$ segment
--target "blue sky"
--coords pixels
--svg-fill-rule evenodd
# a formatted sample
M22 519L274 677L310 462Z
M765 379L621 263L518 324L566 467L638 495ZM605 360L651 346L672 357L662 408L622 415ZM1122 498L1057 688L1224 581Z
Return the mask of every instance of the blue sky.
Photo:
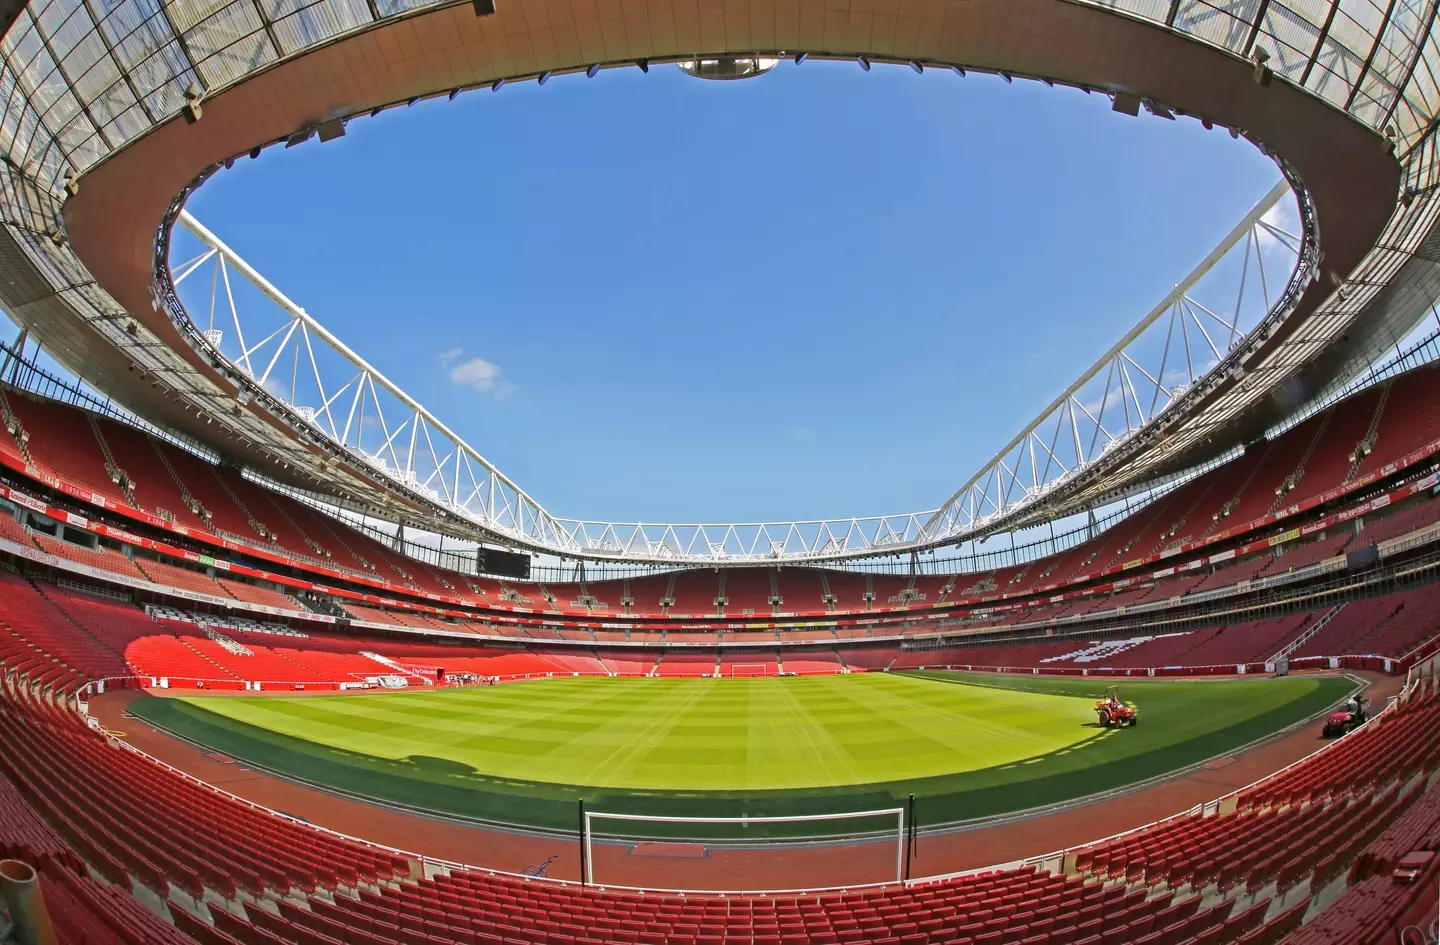
M1247 144L1191 122L1112 114L1107 97L988 77L817 62L783 63L770 75L746 82L700 82L668 66L512 85L353 121L343 140L269 152L215 178L192 198L189 209L272 281L450 425L556 515L618 520L743 521L891 513L933 508L1188 272L1279 177L1272 164Z

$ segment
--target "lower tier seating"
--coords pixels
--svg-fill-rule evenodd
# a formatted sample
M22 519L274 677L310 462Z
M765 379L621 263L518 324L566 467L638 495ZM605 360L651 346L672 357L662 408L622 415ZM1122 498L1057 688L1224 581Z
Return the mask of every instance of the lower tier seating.
M115 746L65 709L40 702L11 687L0 705L0 852L37 862L62 945L157 942L166 945L442 945L730 945L863 945L1190 945L1373 942L1417 905L1414 888L1398 886L1386 874L1414 845L1440 838L1440 792L1415 779L1435 767L1435 738L1417 762L1410 740L1353 736L1293 768L1281 780L1331 772L1329 755L1350 756L1360 744L1389 776L1306 807L1271 802L1218 816L1181 818L1079 853L1069 875L1027 868L997 870L919 884L799 895L736 895L714 898L604 891L462 870L419 879L407 859L253 809ZM1440 710L1440 697L1427 690L1371 726L1424 734ZM1335 883L1352 883L1335 905L1295 933L1311 909L1309 895ZM168 901L169 924L129 896L131 877Z

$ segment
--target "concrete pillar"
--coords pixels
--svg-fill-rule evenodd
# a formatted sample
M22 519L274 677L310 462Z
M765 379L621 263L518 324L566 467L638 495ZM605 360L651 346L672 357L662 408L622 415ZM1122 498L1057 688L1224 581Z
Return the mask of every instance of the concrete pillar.
M0 894L6 902L14 928L14 933L20 945L56 945L57 940L41 894L37 872L29 865L17 859L0 860Z

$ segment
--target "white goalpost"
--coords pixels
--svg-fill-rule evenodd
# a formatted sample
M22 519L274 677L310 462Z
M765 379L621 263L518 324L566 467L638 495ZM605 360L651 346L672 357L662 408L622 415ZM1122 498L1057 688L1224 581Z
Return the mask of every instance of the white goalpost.
M840 886L876 885L902 881L906 878L907 820L905 807L802 815L719 817L673 816L583 811L582 827L583 881L612 888L650 889L671 892L777 892ZM841 861L855 861L858 869L870 868L874 875L856 877L856 881L808 883L799 875L793 885L758 882L751 888L685 888L646 882L609 882L596 876L596 847L608 848L610 864L646 845L665 847L697 847L702 851L693 858L703 859L714 853L761 859L770 853L783 863L784 851L804 846L882 845L893 839L893 863L885 853L869 857L840 856ZM761 831L763 837L750 834L746 827L784 825L814 825L817 830ZM662 882L673 882L677 877L662 869ZM612 829L597 828L597 824L616 823ZM653 831L644 830L644 824L656 825ZM832 829L848 823L853 829ZM710 827L719 829L684 829Z
M768 671L771 664L761 663L739 663L730 665L730 673L731 677L766 676L770 675Z

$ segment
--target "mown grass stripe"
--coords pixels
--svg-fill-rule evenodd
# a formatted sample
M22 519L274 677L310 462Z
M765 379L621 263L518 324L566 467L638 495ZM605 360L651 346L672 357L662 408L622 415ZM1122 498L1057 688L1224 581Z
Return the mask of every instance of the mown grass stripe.
M570 824L575 800L584 797L604 808L716 814L725 811L804 813L889 806L912 792L921 798L920 819L928 823L1005 813L1107 790L1208 759L1282 729L1337 702L1352 685L1328 676L1193 682L1171 680L1126 682L1121 695L1141 708L1140 727L1105 734L1093 726L1093 702L1105 683L1086 679L876 673L834 677L690 679L566 678L497 687L360 696L149 699L135 703L134 712L232 757L346 791L465 816L544 826Z

